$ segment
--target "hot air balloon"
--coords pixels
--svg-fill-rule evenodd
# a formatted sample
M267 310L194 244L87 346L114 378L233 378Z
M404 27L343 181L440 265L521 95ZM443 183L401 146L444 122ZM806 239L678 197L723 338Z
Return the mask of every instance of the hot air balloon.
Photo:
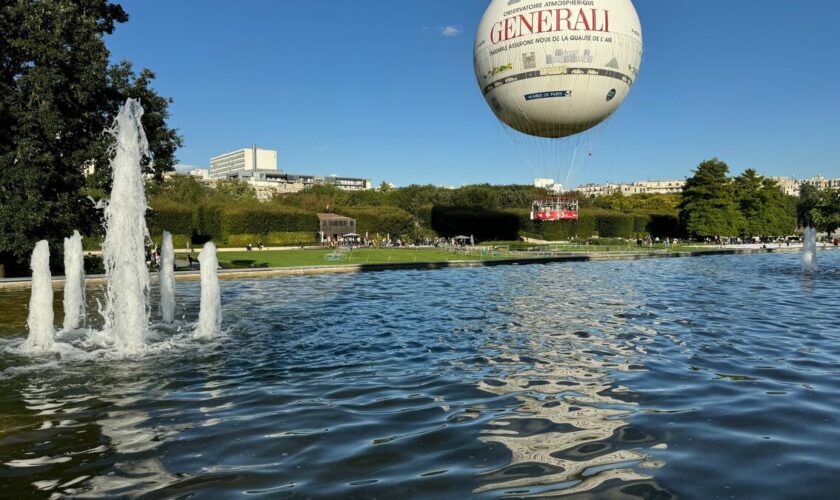
M631 0L492 0L479 25L474 48L475 74L484 97L500 122L514 130L512 138L535 177L561 179L554 194L560 194L580 164L593 160L592 149L603 127L595 127L611 116L623 102L638 74L643 48L640 20ZM554 196L533 201L531 211L532 220L557 221L578 219L578 200Z
M492 0L480 23L476 37L474 59L476 77L484 97L499 120L517 131L533 136L547 138L563 138L583 132L599 124L615 112L627 96L639 70L642 54L642 32L639 18L631 0L546 1L542 0Z

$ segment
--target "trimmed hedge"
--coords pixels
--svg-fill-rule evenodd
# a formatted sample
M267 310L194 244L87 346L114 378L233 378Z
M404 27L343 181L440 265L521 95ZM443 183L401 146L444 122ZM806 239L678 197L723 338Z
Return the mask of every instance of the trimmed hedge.
M194 210L192 206L179 205L171 203L158 203L153 206L148 213L146 218L149 231L152 236L158 235L162 235L163 231L168 231L173 234L188 235L192 235L193 223L193 214Z
M231 235L246 234L267 235L273 232L302 232L317 233L319 227L317 217L314 213L298 209L274 206L263 205L243 208L228 208L221 212L221 232L223 236Z
M432 229L442 236L452 237L460 235L473 236L479 241L500 240L514 240L519 238L521 214L511 210L503 211L488 210L472 207L454 207L436 206L432 208L431 217Z
M245 234L228 235L225 240L225 244L232 247L244 247L248 244L256 245L261 242L265 246L274 246L274 247L303 245L310 246L317 244L316 232L272 232L267 235Z
M173 246L176 250L181 249L185 249L190 247L191 240L191 236L183 234L172 234ZM157 247L162 247L162 238L163 240L162 233L158 235L152 234L152 240Z
M396 207L380 206L360 206L337 209L336 213L344 216L353 218L357 220L357 232L363 235L368 232L371 236L377 234L383 236L390 234L392 238L411 238L417 235L415 220L413 216L406 211Z

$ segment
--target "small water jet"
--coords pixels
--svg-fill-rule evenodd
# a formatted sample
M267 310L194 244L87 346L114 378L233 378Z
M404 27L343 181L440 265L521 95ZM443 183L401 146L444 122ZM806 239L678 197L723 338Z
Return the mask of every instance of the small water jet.
M82 239L78 231L74 231L73 237L64 239L64 256L65 278L63 302L64 312L63 330L68 331L77 329L82 326L85 317L84 280L84 261Z
M802 264L803 272L808 273L816 273L819 269L817 261L817 229L809 227L805 229L804 244L802 259Z
M37 243L33 252L30 265L32 272L31 292L27 325L29 332L28 337L21 347L21 351L32 352L47 352L55 349L55 337L52 281L49 262L50 254L48 242L44 240Z
M164 231L161 252L161 265L159 273L160 299L160 306L162 321L165 323L170 324L174 322L175 310L175 279L174 268L175 262L174 247L171 233Z
M107 280L104 333L107 339L119 350L125 352L136 352L142 350L148 325L147 295L149 288L149 274L146 265L146 242L150 239L145 218L147 208L142 171L140 167L142 159L148 150L148 144L141 122L143 110L138 100L129 99L119 112L112 132L116 139L116 153L112 162L113 184L110 200L105 210L106 237L102 247Z
M199 318L194 337L207 339L217 337L221 330L221 321L222 323L220 294L217 267L218 263L215 244L208 242L204 246L199 256L201 280L201 296Z

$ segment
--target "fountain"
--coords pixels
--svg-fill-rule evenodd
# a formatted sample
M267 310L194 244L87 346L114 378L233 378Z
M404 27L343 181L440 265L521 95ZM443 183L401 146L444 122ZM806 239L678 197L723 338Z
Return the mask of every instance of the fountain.
M65 278L63 304L64 308L63 330L68 331L78 329L82 324L85 316L84 281L84 263L82 239L78 231L74 231L73 237L64 239L64 258Z
M193 337L208 339L219 335L221 328L221 308L219 284L217 271L218 263L215 244L208 242L204 246L199 256L201 280L201 296L199 320Z
M805 229L805 235L802 259L802 264L803 272L808 273L816 273L819 269L817 262L817 243L816 238L817 234L817 230L809 227Z
M47 352L55 349L55 337L52 281L49 263L50 253L47 240L37 242L31 258L32 282L27 323L29 334L27 340L21 345L21 351L28 352Z
M171 233L164 231L163 236L161 254L161 265L159 273L160 299L160 306L162 321L168 324L173 323L175 311L175 278L174 269L175 261L173 241Z
M146 242L150 239L145 219L147 207L142 172L140 166L141 160L148 150L148 144L141 123L143 110L138 100L129 99L119 112L112 132L116 139L116 153L112 162L113 184L110 200L105 210L105 221L106 237L102 248L107 280L104 333L107 339L119 350L125 352L139 352L144 346L144 340L148 325L148 313L146 301L149 288L149 275L146 265Z
M122 354L129 354L150 352L146 341L157 337L149 334L149 308L147 300L151 282L146 262L146 244L150 239L145 219L147 208L141 162L149 147L141 123L143 110L138 101L129 99L120 110L111 132L116 140L114 157L112 161L113 183L110 200L106 205L104 213L106 235L102 247L106 278L105 306L101 310L105 325L101 331L91 331L79 345L110 348ZM56 341L48 242L42 241L35 246L31 263L33 273L28 322L29 336L20 349L25 352L55 351L61 354L72 351L75 347ZM76 230L72 237L65 239L65 254L64 331L79 330L85 318L84 275L84 260L81 235ZM201 307L193 338L207 339L217 337L221 331L221 306L217 267L216 246L207 242L199 257L201 268ZM172 235L165 231L163 235L160 277L160 306L162 322L172 324L175 319L175 257Z

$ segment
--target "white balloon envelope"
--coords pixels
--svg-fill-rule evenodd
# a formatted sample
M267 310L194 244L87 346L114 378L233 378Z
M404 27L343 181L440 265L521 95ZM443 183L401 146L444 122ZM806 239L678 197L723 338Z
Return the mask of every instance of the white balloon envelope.
M523 133L543 138L562 138L588 130L611 116L625 99L638 73L643 49L641 25L632 0L492 0L481 21L476 38L474 58L476 77L487 102L500 121Z

